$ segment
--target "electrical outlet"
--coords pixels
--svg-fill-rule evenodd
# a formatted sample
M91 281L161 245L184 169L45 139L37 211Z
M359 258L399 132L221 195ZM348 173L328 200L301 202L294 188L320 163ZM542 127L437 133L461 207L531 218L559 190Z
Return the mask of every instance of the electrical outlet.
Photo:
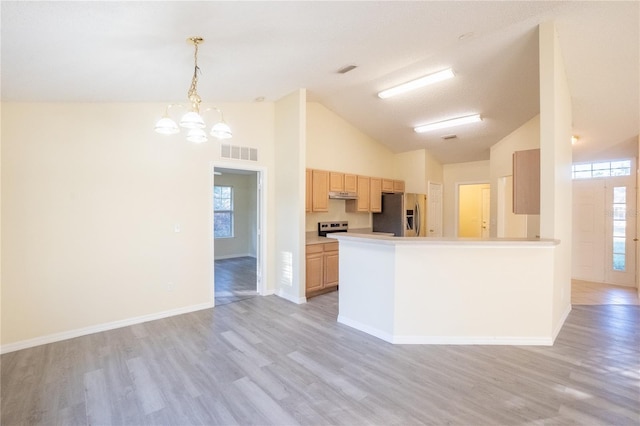
M180 224L174 224L174 232L177 233L181 232L181 228Z
M168 282L166 288L166 290L170 292L174 290L175 286L173 282Z

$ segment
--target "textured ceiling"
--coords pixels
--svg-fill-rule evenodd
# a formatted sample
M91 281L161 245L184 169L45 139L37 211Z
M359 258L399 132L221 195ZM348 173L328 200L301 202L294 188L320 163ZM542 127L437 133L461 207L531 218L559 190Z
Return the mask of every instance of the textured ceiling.
M639 134L639 31L640 11L639 2L306 2L1 2L2 101L123 102L184 101L193 69L193 49L184 41L195 34L206 38L200 50L200 94L210 102L249 102L261 96L271 102L299 88L307 88L310 100L318 101L394 151L401 152L426 147L443 163L488 159L488 148L538 113L537 24L555 20L566 67L574 107L574 133L580 135L580 144L574 147L574 159L587 159L630 140ZM396 98L381 100L375 96L380 89L451 66L456 78ZM412 126L477 112L483 116L484 122L417 135ZM351 63L358 67L345 75L335 71ZM442 135L456 134L458 138L444 141Z

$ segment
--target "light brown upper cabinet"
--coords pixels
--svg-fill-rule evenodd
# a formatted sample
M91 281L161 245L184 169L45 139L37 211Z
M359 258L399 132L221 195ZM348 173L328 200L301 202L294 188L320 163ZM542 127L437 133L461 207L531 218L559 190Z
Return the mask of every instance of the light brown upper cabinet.
M382 179L382 193L404 193L405 189L405 182L402 180Z
M390 179L382 179L382 192L389 193L395 192L394 191L394 180Z
M328 212L329 200L328 196L329 188L329 172L321 170L312 170L312 211L317 212Z
M344 191L349 192L357 192L357 175L351 174L346 174L345 172L344 177Z
M345 191L344 186L344 173L336 172L330 172L329 175L330 176L329 191Z
M533 149L531 150L517 151L513 153L513 212L516 214L540 214L540 149Z
M370 178L365 176L360 176L360 174L357 178L357 192L358 200L346 200L345 211L350 212L369 212L370 188Z
M378 178L370 178L370 191L369 207L369 211L374 212L382 212L382 179Z

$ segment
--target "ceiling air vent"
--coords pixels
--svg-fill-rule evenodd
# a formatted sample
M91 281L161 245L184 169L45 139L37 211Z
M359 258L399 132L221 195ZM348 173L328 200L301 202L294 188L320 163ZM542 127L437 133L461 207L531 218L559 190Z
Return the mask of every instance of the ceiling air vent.
M221 144L221 152L220 156L223 158L241 160L254 161L258 161L258 152L256 148L236 146L236 145L225 144Z
M358 67L355 65L349 65L344 67L343 67L337 71L338 73L343 74L347 73Z
M453 134L448 135L442 136L442 139L446 140L455 139L457 138L457 135Z

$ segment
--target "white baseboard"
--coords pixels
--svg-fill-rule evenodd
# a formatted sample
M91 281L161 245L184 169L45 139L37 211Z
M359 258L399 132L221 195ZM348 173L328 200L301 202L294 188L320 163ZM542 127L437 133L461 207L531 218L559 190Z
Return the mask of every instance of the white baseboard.
M269 290L264 290L261 292L260 293L261 296L266 296L275 295L276 293L277 292L273 289L267 289Z
M0 346L0 354L12 352L37 346L74 338L83 336L95 333L124 327L178 315L206 309L213 308L213 302L209 302L201 304L188 306L161 312L100 324L93 326L47 335L25 340L7 344Z
M502 345L525 346L552 346L553 340L548 337L531 337L509 336L422 336L400 335L394 335L340 315L338 315L338 322L346 325L390 343L397 344L450 345Z
M393 338L395 337L391 334L386 332L354 320L353 320L342 315L338 315L337 321L343 324L361 331L388 342L390 343L394 343Z
M297 304L303 304L307 302L306 297L299 297L297 298L284 292L283 292L281 288L276 295L280 297Z
M248 254L235 254L227 255L215 256L214 260L219 260L230 259L234 258L247 257L256 258L255 254L250 254L246 253Z
M547 337L530 337L508 336L394 336L393 344L420 344L443 345L494 345L517 346L552 346L553 342L551 338Z
M555 326L552 335L552 344L553 344L565 322L572 309L572 305L568 303L568 305L564 312L559 321Z

